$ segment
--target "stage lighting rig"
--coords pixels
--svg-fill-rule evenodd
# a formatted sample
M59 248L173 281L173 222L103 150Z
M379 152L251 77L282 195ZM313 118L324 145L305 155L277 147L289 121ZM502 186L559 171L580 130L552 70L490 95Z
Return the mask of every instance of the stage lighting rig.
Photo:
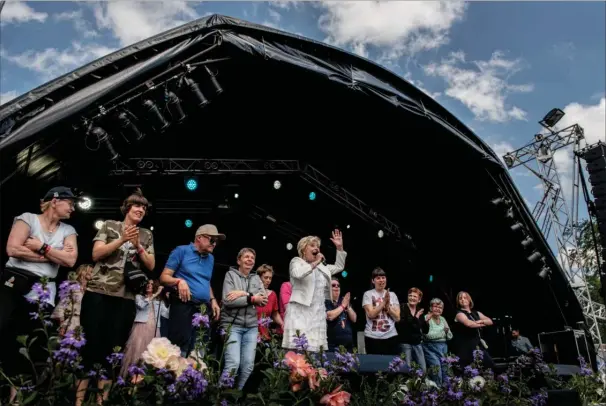
M562 119L565 114L562 110L558 108L553 108L555 109L550 110L540 122L539 120L539 124L545 128L551 131L551 127L552 128Z
M121 129L127 131L123 131L123 136L125 132L130 134L134 137L134 141L137 142L141 141L145 136L145 134L139 130L137 126L136 126L131 118L136 119L136 118L129 110L125 110L120 112L117 117L120 124ZM124 136L127 142L131 143L131 137Z
M77 204L80 209L85 210L90 210L90 209L92 206L92 200L88 197L81 197Z
M209 74L211 83L217 95L222 93L223 89L219 83L216 77L219 74L214 74L206 64L204 67L207 73Z
M150 99L145 99L142 104L151 118L152 124L156 129L157 131L162 132L168 128L170 124L165 118L160 111L156 104Z

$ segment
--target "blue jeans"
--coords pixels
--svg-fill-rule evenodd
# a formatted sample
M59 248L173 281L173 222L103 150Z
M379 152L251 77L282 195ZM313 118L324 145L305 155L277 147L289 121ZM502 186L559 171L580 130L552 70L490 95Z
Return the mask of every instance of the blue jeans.
M413 345L401 343L401 352L405 352L406 362L409 366L413 361L417 363L424 372L426 371L426 365L423 350L422 344Z
M237 373L237 388L241 391L253 371L255 362L258 331L258 327L246 328L232 325L229 337L227 338L224 356L225 360L224 371L230 372L234 371L234 377Z
M446 356L448 349L447 342L430 342L423 343L424 354L426 359L430 377L438 386L442 385L447 375L447 368L442 368L441 358Z

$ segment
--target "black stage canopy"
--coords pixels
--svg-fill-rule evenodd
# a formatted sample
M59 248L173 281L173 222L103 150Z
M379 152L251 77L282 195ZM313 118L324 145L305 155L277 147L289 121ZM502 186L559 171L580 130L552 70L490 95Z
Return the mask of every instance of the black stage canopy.
M417 286L425 292L425 308L433 296L445 300L449 319L453 314L454 298L459 290L469 291L480 311L504 321L507 315L535 342L538 332L559 330L583 320L582 309L557 262L510 177L496 155L478 136L429 96L396 75L370 61L319 42L228 17L213 15L161 34L111 54L29 92L0 108L1 242L4 247L13 216L26 210L37 211L37 201L50 186L59 184L77 187L93 199L93 209L76 213L70 222L79 230L80 263L89 262L95 220L119 217L119 202L138 184L155 205L143 226L154 226L158 273L171 249L192 239L195 227L206 222L216 223L229 237L216 251L218 266L214 284L219 289L223 274L241 247L250 246L258 251L258 264L268 262L277 269L275 288L288 276L288 261L296 252L285 247L307 233L320 235L329 259L334 258L328 238L332 227L343 227L348 259L344 288L351 291L359 310L362 292L370 287L370 272L379 265L388 272L388 283L404 303L408 287ZM199 188L192 192L184 188L187 176L196 174ZM501 345L495 327L490 351L498 355ZM543 265L550 270L550 280L538 277ZM526 248L520 243L528 236L534 241ZM275 179L283 184L279 191L273 187ZM526 259L536 250L535 263ZM309 200L309 192L316 192L316 200ZM492 202L499 198L507 200L501 205ZM184 226L189 218L194 227Z

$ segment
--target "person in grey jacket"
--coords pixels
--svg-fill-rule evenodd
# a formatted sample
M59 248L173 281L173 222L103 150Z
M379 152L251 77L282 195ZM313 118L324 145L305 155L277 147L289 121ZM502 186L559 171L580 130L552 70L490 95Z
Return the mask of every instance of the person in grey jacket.
M224 372L230 373L234 376L238 375L237 382L237 389L242 390L254 368L258 331L257 315L255 305L264 306L268 300L262 281L256 273L250 273L255 265L256 253L252 248L242 248L239 253L237 259L238 268L230 268L225 277L222 294L221 328L230 332L226 339Z

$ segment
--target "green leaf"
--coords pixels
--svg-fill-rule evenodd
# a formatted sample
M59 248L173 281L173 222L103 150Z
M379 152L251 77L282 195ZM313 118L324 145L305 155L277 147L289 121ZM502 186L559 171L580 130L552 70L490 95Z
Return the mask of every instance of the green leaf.
M17 336L16 339L18 343L25 347L27 344L28 335L19 335L21 336Z
M26 398L25 398L21 404L24 405L25 405L29 404L35 400L38 394L34 391Z

